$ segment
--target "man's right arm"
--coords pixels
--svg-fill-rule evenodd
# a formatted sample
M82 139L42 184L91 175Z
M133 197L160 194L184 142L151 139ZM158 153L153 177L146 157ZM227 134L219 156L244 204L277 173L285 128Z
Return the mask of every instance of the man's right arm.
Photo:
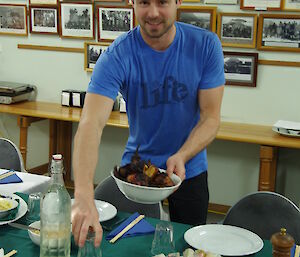
M93 187L94 174L98 159L98 150L103 129L110 115L114 101L110 98L96 94L87 93L84 106L78 128L74 139L73 162L73 166L75 190L74 192L75 200L72 210L72 230L75 241L81 248L84 244L89 227L93 227L96 234L95 245L99 245L102 239L102 230L99 221L98 213L94 203L94 185Z

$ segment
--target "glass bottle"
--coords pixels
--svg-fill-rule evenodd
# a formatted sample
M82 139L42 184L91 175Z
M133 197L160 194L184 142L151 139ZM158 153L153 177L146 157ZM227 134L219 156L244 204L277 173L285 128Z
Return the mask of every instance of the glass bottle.
M41 218L40 247L40 257L70 257L71 235L71 201L70 196L64 185L63 174L63 159L61 154L52 155L51 168L50 166L51 174L51 180L47 192L43 196L41 200L40 216Z
M100 246L99 247L95 247L94 244L95 237L95 233L91 227L90 227L88 232L86 240L84 246L81 248L79 248L77 257L102 257Z

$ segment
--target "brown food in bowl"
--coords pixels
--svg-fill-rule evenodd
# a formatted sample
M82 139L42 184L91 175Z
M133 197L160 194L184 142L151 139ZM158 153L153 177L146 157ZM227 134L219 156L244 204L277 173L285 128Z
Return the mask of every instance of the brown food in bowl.
M147 161L142 160L138 154L138 148L135 153L131 159L131 163L125 165L118 168L116 165L114 168L114 175L118 178L124 181L134 184L143 186L156 187L170 187L175 185L171 178L167 174L162 172L154 165L150 161L146 162Z

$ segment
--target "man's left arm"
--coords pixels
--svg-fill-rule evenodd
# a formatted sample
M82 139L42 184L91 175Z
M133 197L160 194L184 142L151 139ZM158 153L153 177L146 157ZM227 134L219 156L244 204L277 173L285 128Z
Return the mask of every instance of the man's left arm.
M212 142L216 136L220 123L220 113L223 94L224 89L224 85L214 88L206 89L202 89L198 91L198 99L200 110L200 119L196 126L193 129L185 142L179 150L167 160L167 170L168 174L175 173L183 180L185 177L185 163L187 162Z

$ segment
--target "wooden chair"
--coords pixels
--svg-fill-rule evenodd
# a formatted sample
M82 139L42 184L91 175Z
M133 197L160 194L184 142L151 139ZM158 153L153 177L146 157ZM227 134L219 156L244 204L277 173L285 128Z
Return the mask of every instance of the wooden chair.
M23 159L19 149L13 142L8 139L4 138L0 138L0 168L7 169L11 169L16 171L27 172L25 169Z
M102 200L108 202L112 204L120 211L128 212L132 213L134 212L138 212L147 216L147 217L151 217L160 219L161 215L161 208L160 203L154 204L143 204L134 202L126 198L123 194L119 189L113 178L109 176L100 183L95 189L95 199Z
M294 238L296 243L300 244L300 210L291 200L275 192L259 191L245 196L231 207L225 217L223 224L232 225L247 229L259 235L263 239L271 240L270 239L273 233L279 232L281 228L286 228L287 232Z

